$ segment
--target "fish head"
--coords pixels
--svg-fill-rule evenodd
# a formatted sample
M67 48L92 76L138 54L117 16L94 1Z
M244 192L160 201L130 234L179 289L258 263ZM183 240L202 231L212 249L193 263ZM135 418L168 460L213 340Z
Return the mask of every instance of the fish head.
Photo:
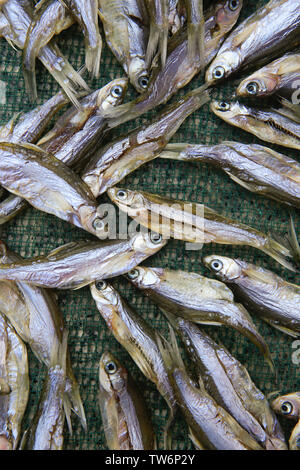
M279 75L274 74L270 73L265 73L260 75L258 74L254 74L241 82L236 91L236 95L243 97L253 97L264 96L268 94L272 94L275 90L278 83Z
M161 282L162 269L156 268L151 268L138 266L133 269L127 273L126 277L137 287L143 289L151 288L157 284Z
M100 359L99 366L99 381L101 386L106 392L110 393L115 392L119 392L123 389L126 384L127 380L127 371L119 362L110 352L106 351L102 355Z
M236 260L230 258L217 255L211 255L203 258L203 262L205 266L211 270L217 277L225 281L231 281L241 276L242 274L242 268Z
M155 253L159 250L166 245L167 241L161 234L155 232L151 232L141 231L132 237L131 240L132 247L135 253L140 253L143 255L149 254L150 255Z
M210 104L210 108L213 113L225 121L231 123L243 121L249 114L247 107L237 101L232 102L223 100L219 101L220 100L213 100Z
M218 26L213 33L217 36L224 35L224 31L226 32L230 30L236 22L240 14L241 10L243 6L243 0L224 0L219 2L214 6L215 14L215 21Z
M144 209L145 205L145 200L141 192L120 188L114 187L106 191L111 200L123 211L127 213L132 217L137 217L140 211Z
M206 73L206 78L205 76L206 83L215 84L220 81L228 77L238 67L241 60L239 52L236 50L227 50L219 56L217 56L208 69Z
M149 83L149 73L147 69L145 60L138 57L134 57L131 61L128 67L128 74L130 81L136 90L140 93L144 93L148 87Z
M120 301L120 297L115 289L109 284L104 280L98 280L91 284L90 285L91 294L99 307L103 308L106 306L110 306L114 307L118 306Z
M271 405L272 409L277 413L286 417L290 419L300 419L300 393L295 392L290 394L280 396L271 401Z
M122 103L126 93L128 86L128 78L119 78L112 81L98 91L97 104L99 110L106 112L112 107L117 106Z

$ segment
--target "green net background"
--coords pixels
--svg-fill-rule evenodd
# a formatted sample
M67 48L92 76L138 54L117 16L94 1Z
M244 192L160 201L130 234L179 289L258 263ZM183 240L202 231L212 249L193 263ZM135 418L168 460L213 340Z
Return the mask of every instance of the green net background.
M168 412L166 404L152 383L147 381L126 352L116 341L105 325L97 310L88 288L75 291L57 291L59 301L69 332L69 347L73 365L79 384L87 418L88 430L84 433L77 418L73 414L73 435L65 431L65 449L107 449L97 400L98 388L98 362L104 349L108 349L120 359L133 375L150 409L158 441L158 447L162 449L162 431ZM255 195L236 185L224 173L204 164L192 164L157 159L127 177L121 186L144 190L174 198L202 203L228 216L266 232L286 233L289 220L289 211L293 215L298 233L300 228L299 214L279 204ZM239 334L228 328L205 328L212 336L219 339L248 369L257 386L267 393L277 390L287 393L300 389L299 366L292 363L293 339L273 329L254 317L257 328L269 345L278 373L278 384L255 346ZM27 258L45 253L67 242L90 238L88 234L54 217L29 209L1 228L1 236L10 248ZM239 247L206 245L202 251L186 251L183 242L171 240L163 250L147 261L144 265L166 267L194 272L211 276L201 263L201 257L213 253L242 258L272 270L287 280L299 284L299 277L283 269L271 259L254 249ZM171 142L182 142L215 144L225 139L252 143L259 142L256 138L225 123L213 115L206 105L187 119ZM0 79L7 84L7 103L0 106L0 122L5 123L16 112L29 110L33 107L25 92L21 66L21 54L14 51L3 38L0 43L1 50ZM112 283L135 309L158 330L167 335L167 323L157 307L124 278L116 278ZM58 45L76 69L84 65L84 51L83 38L78 28L74 26L59 36ZM45 369L29 351L30 369L30 397L23 425L25 430L35 412L45 373ZM123 70L106 45L102 54L101 78L97 80L86 79L92 89L99 88L111 80L124 75ZM38 103L43 102L57 92L58 86L42 65L37 63ZM192 449L186 426L179 417L174 430L174 449ZM236 83L229 81L213 92L217 98L231 97ZM245 2L240 21L267 1L250 0ZM156 115L157 110L121 127L124 132ZM204 78L197 76L179 95L199 86ZM299 158L299 152L278 148L276 149L294 158ZM288 437L291 425L281 420ZM136 93L130 89L125 100L130 100ZM105 195L100 201L108 201Z

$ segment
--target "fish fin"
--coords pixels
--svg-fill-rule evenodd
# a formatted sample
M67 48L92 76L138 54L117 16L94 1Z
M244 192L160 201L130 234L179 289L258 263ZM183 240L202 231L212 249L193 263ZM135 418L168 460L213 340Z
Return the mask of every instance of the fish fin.
M172 143L165 146L164 150L160 153L159 158L175 160L182 160L181 156L190 146L190 144L184 143Z
M293 257L297 263L297 265L300 261L300 246L296 232L296 231L293 219L291 215L290 216L290 227L288 235L288 239L293 255Z
M264 317L261 317L263 321L264 321L270 325L272 327L294 338L298 338L300 336L300 332L296 332L286 327L276 324L277 323L273 321L268 318Z
M76 383L72 382L71 389L68 394L70 400L72 404L72 410L78 417L85 432L86 430L87 432L87 423L84 409L82 401L80 394L79 386L77 382Z
M100 67L102 51L102 39L99 32L99 36L98 43L94 48L90 44L86 43L85 48L85 62L87 70L91 73L93 79L94 78L98 78L99 76Z
M256 186L251 184L252 183L247 183L234 175L228 171L225 171L228 175L233 181L247 190L252 191L250 192L255 192L256 190Z
M150 67L156 54L157 50L159 51L159 55L163 69L165 66L167 56L168 34L168 30L169 26L167 21L165 21L164 24L156 24L153 22L151 22L150 27L150 31L145 60L148 68ZM163 3L168 3L164 0L163 0Z
M280 98L280 101L283 106L284 107L278 110L279 114L283 114L283 115L293 119L294 120L299 123L300 123L300 106L299 104L295 104L284 98Z
M293 272L298 272L297 268L295 267L293 263L287 260L286 258L293 258L291 251L285 246L274 239L268 236L267 243L260 249L265 253L274 259L280 264L286 268Z

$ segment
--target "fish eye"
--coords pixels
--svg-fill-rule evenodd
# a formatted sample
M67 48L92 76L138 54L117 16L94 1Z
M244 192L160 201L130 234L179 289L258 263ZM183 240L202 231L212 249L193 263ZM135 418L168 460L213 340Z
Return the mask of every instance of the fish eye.
M291 403L287 401L285 402L281 405L281 410L284 415L287 415L292 413L293 409L293 407Z
M256 95L257 94L259 89L259 85L255 82L250 82L246 87L246 89L248 93L248 94L252 95Z
M116 195L119 199L124 200L125 200L127 196L127 192L124 190L119 190Z
M106 289L107 285L107 283L105 281L101 280L102 281L97 281L95 284L95 286L98 291L102 291L102 290Z
M105 365L105 369L108 374L114 374L117 370L117 364L116 366L115 362L111 361L109 362Z
M224 101L222 101L217 104L217 109L223 112L228 111L230 108L230 104Z
M93 225L92 223L94 229L97 230L103 230L105 226L104 222L99 218L97 218L93 221Z
M142 76L138 79L138 83L141 88L146 89L148 86L149 82L149 78L145 75L146 76Z
M162 240L162 235L158 233L154 232L151 232L150 235L150 241L151 239L152 243L157 244L161 242Z
M139 275L139 270L136 268L132 270L127 273L127 277L132 280L136 279Z
M111 95L115 98L119 98L121 97L123 92L123 88L119 85L117 85L113 87L111 91Z
M213 75L212 73L214 79L219 79L217 80L224 78L225 74L225 70L224 67L220 66L216 67L213 71Z
M219 272L223 267L223 263L219 260L213 260L210 265L212 269L216 272Z
M237 9L239 6L239 2L240 4L239 0L230 0L229 3L229 9L232 11L238 10Z

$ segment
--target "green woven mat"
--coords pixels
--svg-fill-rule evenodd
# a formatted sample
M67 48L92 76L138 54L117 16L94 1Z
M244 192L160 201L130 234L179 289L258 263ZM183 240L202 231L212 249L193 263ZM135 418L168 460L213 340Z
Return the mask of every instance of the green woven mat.
M74 416L72 437L65 431L65 449L107 449L97 401L98 387L98 364L101 353L108 348L126 365L139 385L151 412L159 446L162 449L162 430L168 411L166 404L152 383L146 380L124 349L115 341L98 312L87 287L76 291L58 291L59 302L69 331L69 347L75 373L79 382L87 418L88 430L83 432L78 419ZM226 175L207 165L176 162L158 159L146 165L128 177L122 184L129 188L137 188L174 198L202 203L230 217L241 221L265 232L286 233L289 220L289 212L284 206L253 194L234 184ZM211 335L221 340L234 355L246 365L255 383L266 393L279 389L283 392L300 390L299 366L292 364L293 340L254 318L257 327L268 343L278 372L279 380L277 384L255 346L230 328L206 328ZM1 237L10 248L27 258L48 252L59 245L72 241L91 238L88 234L54 217L31 208L2 227ZM272 270L292 282L300 284L299 276L283 269L271 259L254 249L239 247L206 245L202 251L186 251L183 243L173 240L159 253L144 263L149 266L159 266L196 272L211 276L201 263L201 256L213 253L239 257ZM187 119L173 138L173 142L184 142L214 144L224 139L253 143L258 141L249 134L230 126L214 116L207 105ZM1 40L0 79L7 83L7 103L0 106L0 122L4 123L17 111L28 111L32 107L25 92L21 66L21 56L9 46L5 40ZM118 278L113 283L130 304L147 320L161 332L167 335L167 323L157 307L142 294L133 288L126 279ZM83 37L75 26L59 36L58 44L75 68L80 68L84 63ZM45 374L44 370L30 351L30 397L24 423L24 429L28 424L35 411ZM95 89L124 74L122 69L105 45L102 57L101 78L93 81L86 77L91 88ZM59 88L45 69L37 63L37 76L39 104L51 97ZM193 449L186 427L180 417L174 429L174 449ZM248 0L243 9L240 21L267 1ZM228 82L213 92L218 97L231 96L235 83ZM139 120L123 126L122 130L130 129L154 116L157 111L152 111ZM200 85L204 77L196 77L179 95ZM299 152L280 149L276 149L294 158L299 158ZM298 233L300 228L299 214L292 210ZM130 89L125 100L131 99L136 94ZM281 420L288 434L291 426ZM105 195L101 200L108 201Z

